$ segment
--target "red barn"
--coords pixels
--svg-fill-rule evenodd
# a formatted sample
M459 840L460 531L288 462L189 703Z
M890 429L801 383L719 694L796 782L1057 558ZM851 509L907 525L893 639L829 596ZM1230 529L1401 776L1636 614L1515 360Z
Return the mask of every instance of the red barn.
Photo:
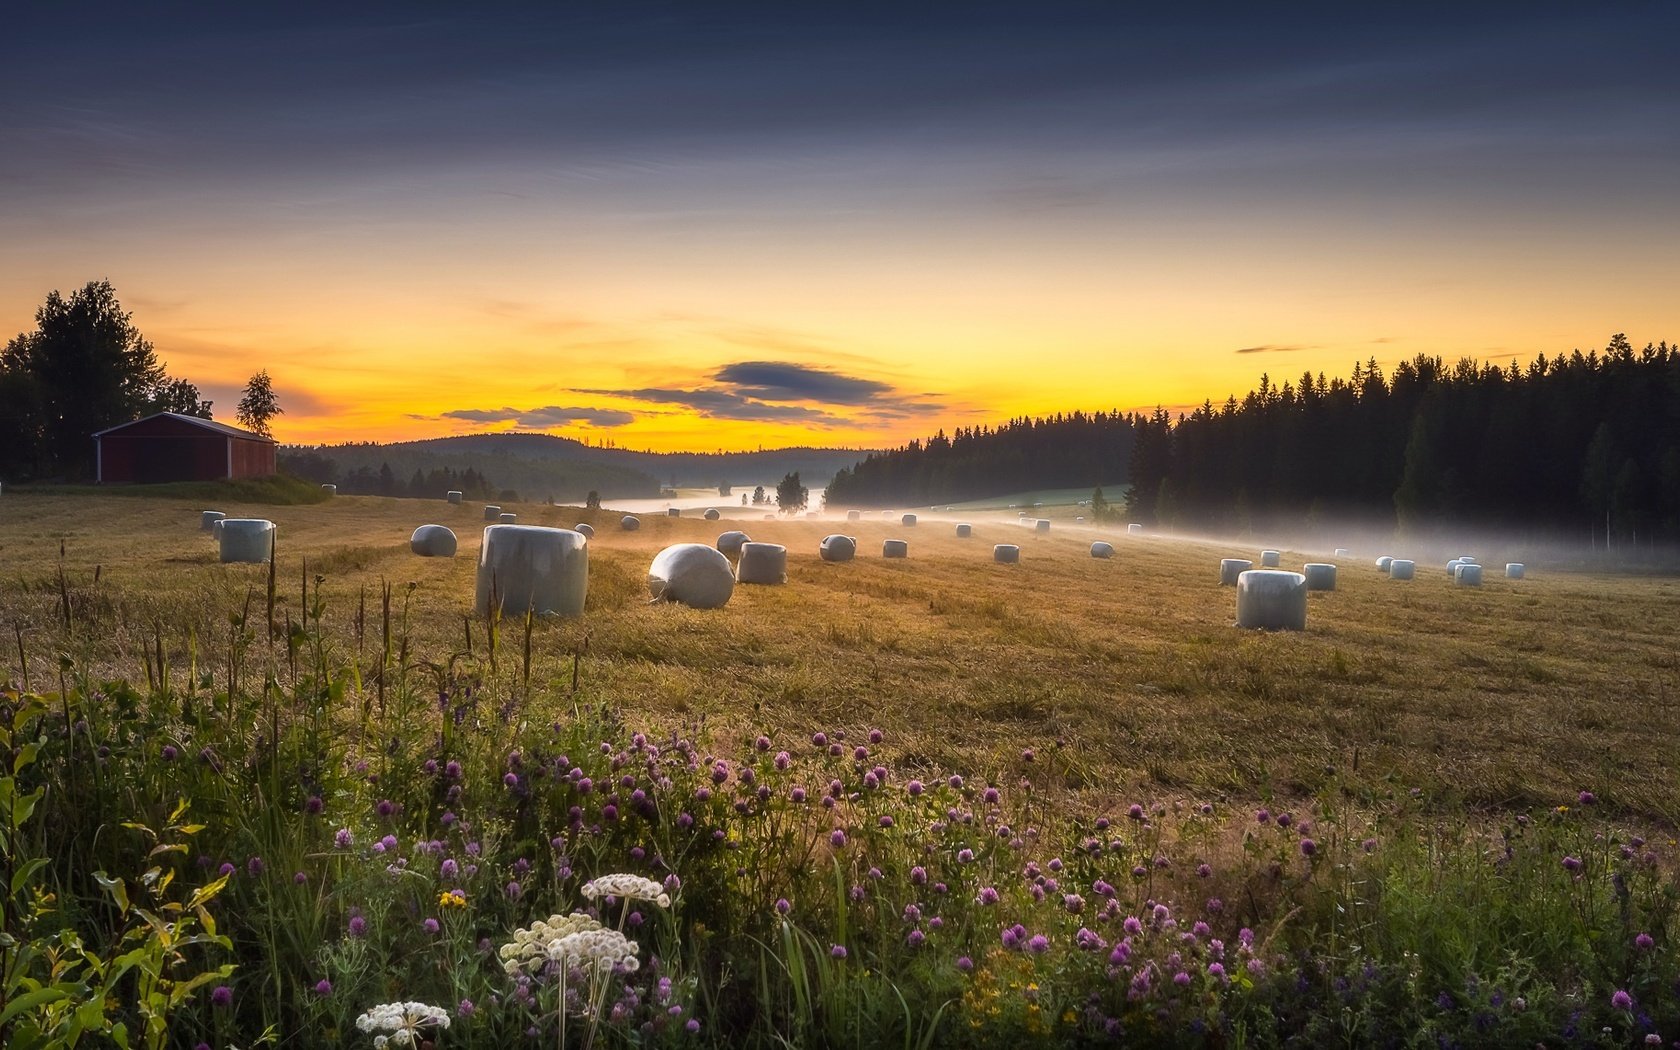
M276 473L276 443L270 438L206 419L170 412L164 412L95 433L97 453L97 480L103 483L150 483L264 476Z

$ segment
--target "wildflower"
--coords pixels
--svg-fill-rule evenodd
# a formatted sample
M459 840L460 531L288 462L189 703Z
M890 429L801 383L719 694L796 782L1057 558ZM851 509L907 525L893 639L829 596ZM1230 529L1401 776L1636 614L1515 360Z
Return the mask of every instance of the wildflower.
M299 885L305 885L308 881L308 874L302 871L299 871L294 874L294 884Z
M236 873L237 869L231 862L224 862L219 869L219 874L223 876L230 876Z
M1629 993L1621 989L1617 989L1611 997L1611 1004L1613 1008L1621 1010L1627 1010L1632 1008L1633 1001Z
M390 800L386 799L381 801L376 805L376 810L379 816L383 818L392 816L396 809L395 803Z
M1181 987L1187 986L1192 982L1189 974L1183 971L1179 971L1174 974L1173 981L1174 984Z
M453 889L440 893L438 902L439 908L455 908L464 909L467 905L466 895L459 889Z
M179 751L172 745L164 745L161 751L161 756L164 761L172 761L178 757Z
M912 929L907 936L906 941L908 946L913 949L921 947L925 940L925 934L919 929Z
M457 780L461 778L462 774L462 768L459 762L455 760L451 760L446 763L444 769L445 775L452 780Z
M306 812L312 815L318 815L323 812L324 806L324 802L320 795L311 795L306 801L305 808Z
M459 870L458 862L452 858L447 858L440 864L440 875L445 878L449 879L453 879L457 877Z
M458 1004L456 1012L457 1016L464 1018L471 1017L476 1011L476 1007L472 1000L464 997Z
M1367 838L1362 843L1362 849L1366 854L1374 853L1379 844L1377 838Z
M1033 749L1028 748L1021 751L1021 762L1030 763L1035 760L1035 753Z
M964 782L960 775L951 775L947 782L949 787L954 790L961 790Z
M1582 790L1578 795L1578 802L1583 805L1591 805L1596 803L1596 796L1590 791Z
M961 956L956 961L955 965L960 972L967 973L972 972L974 965L972 959L967 956Z
M351 937L358 938L365 936L367 927L366 919L359 915L351 917L348 923L348 932Z
M1143 807L1139 804L1134 803L1129 807L1128 812L1129 818L1135 821L1143 821L1146 815Z
M785 771L791 766L791 755L786 751L779 751L774 758L774 765L777 770Z
M1302 838L1299 843L1299 848L1302 855L1309 858L1315 855L1317 847L1315 841L1309 838Z
M246 868L248 874L254 877L260 875L265 869L265 864L260 856L253 856L247 859Z
M993 887L988 886L980 888L975 902L983 906L994 904L999 900L999 892Z
M545 966L550 961L550 948L572 934L604 929L597 920L579 911L565 916L554 914L547 919L533 922L530 927L516 929L510 942L501 946L496 953L509 977L517 977L523 972L533 972Z
M1078 914L1084 910L1085 902L1082 896L1075 894L1065 894L1063 900L1065 910L1071 914Z
M355 1022L358 1029L366 1033L375 1033L374 1046L381 1049L388 1044L399 1046L419 1046L420 1032L423 1027L448 1028L451 1020L442 1008L418 1002L396 1002L376 1006L359 1016Z
M1256 822L1263 825L1270 823L1272 818L1269 810L1262 808L1257 810L1255 816Z
M830 951L831 958L842 960L847 958L848 952L845 946L838 944L832 944Z
M816 732L811 738L811 743L816 747L826 747L828 743L827 735L821 732Z
M791 909L791 903L785 898L780 898L775 903L774 907L777 913L784 916L790 913Z
M1648 933L1642 932L1634 939L1635 946L1642 951L1649 951L1654 945L1654 940Z
M894 827L894 818L890 815L883 814L878 820L879 826L885 829Z
M652 902L663 908L670 907L670 896L660 883L635 875L622 873L602 876L588 882L580 889L583 896L591 900L606 896L616 897L628 900L643 900Z
M771 741L768 736L759 735L755 742L755 749L761 753L768 752L771 746Z
M1573 856L1566 855L1561 862L1564 869L1572 873L1577 873L1582 869L1583 865L1581 860Z
M1281 828L1288 828L1293 822L1293 817L1287 812L1276 816L1276 824Z
M428 917L422 923L423 928L430 934L437 934L440 930L440 924L436 918Z
M314 991L319 995L323 996L330 995L332 991L332 984L328 979L324 978L315 984Z
M922 794L924 787L921 781L916 779L911 779L906 786L907 793L913 797L918 797Z
M956 860L962 864L972 863L976 857L971 849L965 848L958 852Z
M210 998L212 1005L219 1008L226 1008L232 1005L232 992L230 987L225 985L219 985L212 992Z
M551 941L547 946L546 956L553 961L586 969L593 968L605 974L621 967L628 972L639 968L636 945L617 931L597 927L593 929L582 929Z
M925 885L927 881L927 874L925 868L918 866L913 866L909 872L911 884L919 886Z
M840 829L835 829L831 834L829 838L831 848L840 849L844 847L846 843L846 837L844 831Z
M688 1033L693 1034L697 1034L700 1030L701 1026L698 1020L691 1018L686 1022L685 1028Z
M1000 797L998 790L994 787L988 787L983 793L983 801L988 804L998 804Z

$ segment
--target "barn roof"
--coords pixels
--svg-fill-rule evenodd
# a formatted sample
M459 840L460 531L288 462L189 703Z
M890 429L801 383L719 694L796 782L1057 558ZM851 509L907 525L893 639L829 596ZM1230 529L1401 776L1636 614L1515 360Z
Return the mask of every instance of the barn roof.
M112 434L143 422L161 418L165 418L189 424L229 437L273 443L273 438L206 419L174 412L160 412L142 419L129 422L97 432L93 436L97 438Z

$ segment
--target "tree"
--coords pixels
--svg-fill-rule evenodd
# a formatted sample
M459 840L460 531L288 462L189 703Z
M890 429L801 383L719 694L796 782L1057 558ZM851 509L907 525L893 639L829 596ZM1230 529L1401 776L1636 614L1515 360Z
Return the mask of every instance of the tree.
M207 419L212 419L212 401L201 399L197 386L183 379L170 379L158 387L143 411L143 416L160 412L172 412Z
M94 433L141 417L161 404L175 410L192 409L192 414L208 414L208 404L200 401L193 385L168 377L152 346L133 324L131 314L123 310L109 281L90 282L66 298L54 290L36 313L36 330L19 334L0 353L0 432L9 439L0 445L0 470L28 474L83 476L93 473Z
M1104 495L1100 484L1094 490L1090 499L1090 508L1092 521L1096 523L1103 523L1108 519L1110 512L1109 504Z
M718 493L720 497L728 497L732 495L732 486L726 482L718 484Z
M804 509L808 503L808 489L801 484L799 474L796 470L786 475L776 487L776 500L779 511L783 513L795 513Z
M250 378L237 408L237 418L241 425L254 432L266 436L271 436L269 424L273 418L283 413L273 389L267 370L261 370Z
M764 505L767 501L764 486L760 485L755 487L752 497L752 505Z
M601 507L601 498L597 490L590 490L587 494L585 504L586 509L591 510L599 510Z

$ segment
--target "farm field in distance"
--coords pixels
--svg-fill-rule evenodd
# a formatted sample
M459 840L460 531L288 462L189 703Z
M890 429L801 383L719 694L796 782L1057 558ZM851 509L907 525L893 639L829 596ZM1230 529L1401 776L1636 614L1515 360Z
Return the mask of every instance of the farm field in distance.
M704 720L712 732L737 737L878 725L908 767L1009 776L1032 748L1035 774L1068 791L1063 803L1082 812L1104 812L1139 794L1245 800L1309 796L1329 781L1379 790L1389 782L1494 810L1549 805L1590 787L1609 808L1671 825L1680 813L1680 656L1672 643L1680 617L1680 580L1549 572L1539 565L1521 582L1491 577L1480 590L1454 587L1440 566L1420 563L1415 582L1389 581L1371 565L1377 550L1342 559L1336 592L1312 594L1307 632L1266 634L1235 630L1233 590L1216 586L1219 557L1254 557L1256 547L1145 537L1062 524L1040 537L1009 520L976 516L974 538L958 540L947 522L925 519L912 529L867 512L862 520L776 520L722 503L724 521L642 515L640 532L620 531L616 512L516 505L522 524L595 524L587 615L533 626L525 718L552 718L571 708L575 653L579 702L608 702L635 725L669 730ZM140 679L159 641L178 673L195 652L199 671L223 683L230 611L265 618L266 569L220 564L193 502L24 492L0 500L0 596L9 671L17 678L19 630L36 688L55 687L60 651L100 678ZM299 619L305 562L327 647L369 675L378 653L380 583L390 582L413 676L485 641L483 621L470 617L481 507L373 497L343 497L315 506L217 506L230 515L267 516L278 523L277 619ZM647 603L643 573L653 554L669 542L708 542L732 526L790 549L786 587L738 587L728 607L709 612ZM462 545L456 559L413 558L407 535L426 521L453 527ZM522 679L523 625L502 623L496 672L512 686ZM859 558L839 565L817 560L817 540L835 530L858 536ZM890 535L911 540L909 560L882 561L879 542ZM1022 545L1020 565L994 565L989 547L998 541ZM58 574L60 543L74 636L64 638ZM1089 558L1089 541L1106 535L1118 548L1112 561ZM260 641L246 659L260 673L271 663ZM271 666L285 682L285 645L277 644ZM1285 568L1319 557L1285 552Z

